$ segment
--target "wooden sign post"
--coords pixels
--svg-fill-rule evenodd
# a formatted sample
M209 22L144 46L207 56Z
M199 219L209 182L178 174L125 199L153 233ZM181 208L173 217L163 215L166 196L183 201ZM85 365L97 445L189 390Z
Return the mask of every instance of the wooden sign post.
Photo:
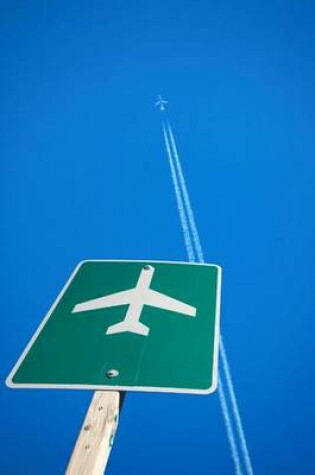
M116 391L96 391L89 407L79 435L65 475L103 475L105 470L112 446L119 419L119 414L121 405L124 395Z

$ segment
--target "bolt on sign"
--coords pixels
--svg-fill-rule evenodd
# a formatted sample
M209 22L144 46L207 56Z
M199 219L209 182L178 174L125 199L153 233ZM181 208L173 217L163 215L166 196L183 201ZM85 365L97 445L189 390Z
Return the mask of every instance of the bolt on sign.
M64 388L104 390L126 390L195 393L206 394L214 391L217 384L217 371L221 282L221 268L217 265L151 261L124 261L92 260L82 262L78 265L11 372L7 379L8 386L26 388Z

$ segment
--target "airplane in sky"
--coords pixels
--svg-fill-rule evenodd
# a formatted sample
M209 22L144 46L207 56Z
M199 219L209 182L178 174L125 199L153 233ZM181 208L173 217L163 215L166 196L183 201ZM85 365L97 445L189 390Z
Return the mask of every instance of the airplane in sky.
M148 305L154 307L194 317L196 316L196 308L178 300L170 297L164 294L151 289L150 286L153 276L155 270L153 266L146 265L141 271L138 281L135 287L128 290L115 293L80 303L74 306L72 313L88 311L124 305L129 306L124 320L116 324L109 326L107 330L106 335L128 332L146 336L149 334L150 328L139 321L144 305Z
M158 109L163 112L165 109L165 105L168 104L168 101L164 100L160 94L158 97L157 103L156 101L155 106L160 108Z

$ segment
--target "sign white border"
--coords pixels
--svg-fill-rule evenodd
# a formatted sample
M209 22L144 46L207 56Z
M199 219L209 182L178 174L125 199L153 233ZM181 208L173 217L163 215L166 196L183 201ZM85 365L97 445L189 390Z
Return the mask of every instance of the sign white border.
M220 333L220 318L221 296L222 267L214 264L189 262L172 261L140 260L108 259L87 259L79 262L52 306L44 318L11 371L6 380L6 385L10 388L16 388L21 389L25 388L46 389L50 388L57 389L82 389L116 391L131 391L154 392L176 393L199 394L210 394L216 390L218 382L218 360ZM41 332L44 326L52 314L76 275L82 265L91 262L123 262L169 264L196 265L216 267L218 271L216 297L215 322L212 385L206 389L196 389L184 388L133 386L105 385L61 384L27 384L23 383L19 384L13 382L13 378L27 355L33 344Z

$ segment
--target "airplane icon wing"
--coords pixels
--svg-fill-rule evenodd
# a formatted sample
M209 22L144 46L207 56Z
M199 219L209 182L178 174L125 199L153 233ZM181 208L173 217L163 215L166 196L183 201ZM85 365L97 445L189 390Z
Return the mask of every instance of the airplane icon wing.
M147 292L145 300L145 304L158 308L160 308L174 312L176 312L187 315L192 317L196 316L196 307L191 306L182 302L178 300L167 296L159 292L149 289Z
M130 290L119 292L102 297L90 300L77 304L73 309L73 313L100 309L123 305L130 305L134 299L134 289L130 289ZM196 316L196 308L187 304L158 292L149 288L145 294L144 304L163 309L191 316Z
M126 305L131 303L133 294L134 294L134 289L130 289L130 290L119 292L102 297L86 301L76 305L73 309L73 313L79 312L99 309L111 307L115 306Z

